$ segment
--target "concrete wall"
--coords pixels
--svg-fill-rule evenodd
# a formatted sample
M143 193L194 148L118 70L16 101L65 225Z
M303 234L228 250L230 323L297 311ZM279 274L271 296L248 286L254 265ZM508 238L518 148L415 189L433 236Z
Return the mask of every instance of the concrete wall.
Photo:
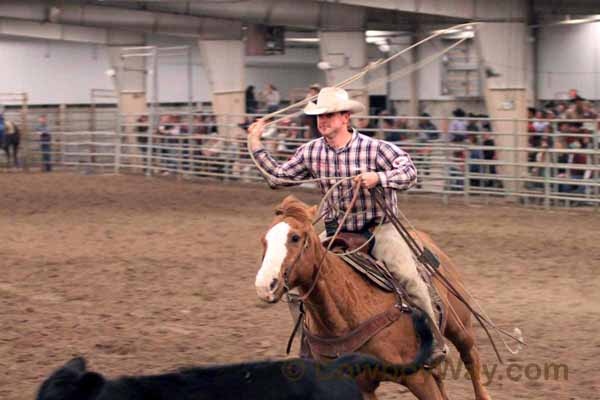
M29 94L30 104L69 104L90 103L90 89L113 89L112 82L104 72L111 68L105 46L78 43L2 37L0 41L0 54L3 60L0 64L0 92L25 92ZM266 83L272 83L280 89L282 97L286 99L291 89L305 87L314 82L324 82L323 73L316 66L318 59L318 49L290 49L285 56L261 57L248 57L246 65L246 83L262 89ZM185 102L187 98L187 62L184 55L160 58L158 68L158 96L160 102ZM192 54L194 101L210 101L209 85L200 58L199 51L195 47ZM188 44L188 42L154 37L148 40L148 45L168 46ZM152 75L148 75L148 100L153 99ZM99 102L111 102L108 100L99 100Z
M600 22L586 24L574 25L565 25L549 27L539 30L537 42L538 71L537 75L538 99L564 98L570 89L576 89L583 97L595 100L600 99Z

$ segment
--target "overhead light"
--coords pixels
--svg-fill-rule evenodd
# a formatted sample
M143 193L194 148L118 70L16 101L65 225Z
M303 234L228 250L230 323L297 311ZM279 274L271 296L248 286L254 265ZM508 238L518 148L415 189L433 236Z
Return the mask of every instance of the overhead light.
M560 22L560 24L580 24L584 23L591 22L594 20L590 18L582 18L580 19L567 19Z
M565 20L561 21L558 22L559 25L567 24L568 25L576 24L589 23L593 22L600 21L600 15L592 15L588 17L582 18L571 19L569 14L567 15Z
M317 38L287 38L286 37L285 42L305 43L319 43L321 39Z
M455 34L450 34L444 37L451 39L457 39L472 38L475 36L473 31L462 31Z
M454 34L459 33L462 31L459 29L442 29L438 30L434 30L432 33L437 34Z
M105 74L109 77L113 77L117 74L116 73L115 69L114 69L110 68L112 69L107 69L105 72Z
M572 19L568 14L565 19L561 21L556 21L552 22L528 26L531 28L537 28L554 26L569 25L581 24L588 23L600 22L600 14L592 15L588 17L582 18L578 18Z
M380 45L385 43L386 45L387 43L387 39L383 37L366 37L365 39L366 43Z
M320 61L317 63L317 67L322 70L331 70L333 67L329 62L325 61Z
M367 30L364 34L368 37L387 37L396 35L399 32L393 31L386 31L372 30Z
M380 44L378 47L379 51L383 52L381 53L386 53L390 51L390 45L386 43L384 44Z

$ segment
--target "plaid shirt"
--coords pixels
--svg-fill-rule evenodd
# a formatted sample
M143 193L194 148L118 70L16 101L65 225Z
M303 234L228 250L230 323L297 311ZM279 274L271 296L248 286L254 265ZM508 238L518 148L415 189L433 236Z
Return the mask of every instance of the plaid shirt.
M254 152L256 160L264 169L277 178L300 181L308 178L331 177L350 177L365 172L377 172L380 184L384 189L387 206L397 215L398 214L396 191L410 189L417 181L417 171L409 155L393 144L363 135L354 130L351 139L347 145L339 149L332 148L322 137L302 145L287 162L280 164L262 148ZM346 231L359 231L370 223L379 222L384 216L384 212L378 209L374 200L373 193L364 188L359 195L355 205L343 226ZM326 205L325 221L341 220L352 199L352 180L348 180L336 187ZM319 184L323 193L330 189L338 180L321 180ZM272 178L266 178L271 185L281 186L285 185Z

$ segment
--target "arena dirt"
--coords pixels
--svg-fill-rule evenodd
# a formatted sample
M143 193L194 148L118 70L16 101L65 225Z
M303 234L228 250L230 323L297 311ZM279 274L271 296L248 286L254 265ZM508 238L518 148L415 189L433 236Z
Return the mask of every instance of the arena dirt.
M39 384L51 371L75 355L85 355L92 368L109 375L161 373L181 366L283 357L291 323L285 304L269 306L258 301L253 285L260 258L259 238L271 220L273 207L290 191L310 203L319 201L315 192L289 189L273 191L259 185L224 184L212 181L189 182L128 176L84 176L63 173L41 174L0 173L0 398L10 400L32 400ZM480 328L477 338L488 370L498 366L489 388L494 399L594 399L600 392L600 276L600 214L589 211L549 211L499 205L466 206L458 200L445 207L440 201L412 195L401 199L401 208L418 228L427 231L458 264L471 291L500 326L509 330L518 325L530 345L516 356L500 348L507 364L499 366ZM457 399L473 398L470 383L462 376L446 380L450 396ZM400 386L387 384L380 389L381 399L412 399ZM544 370L560 363L568 368L568 377L561 368L558 379L544 379ZM513 364L512 379L507 378L507 366Z

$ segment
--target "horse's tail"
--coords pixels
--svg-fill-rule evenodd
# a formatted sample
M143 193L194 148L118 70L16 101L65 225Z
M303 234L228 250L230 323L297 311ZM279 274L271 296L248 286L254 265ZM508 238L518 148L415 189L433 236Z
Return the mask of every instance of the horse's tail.
M358 353L353 353L344 355L326 366L326 370L331 374L338 372L355 377L359 375L365 374L374 378L382 375L395 377L399 377L412 374L421 369L432 352L433 346L433 336L431 330L428 325L427 316L421 311L417 309L412 309L412 315L415 331L420 339L420 347L415 357L411 362L403 364L392 364L386 363L374 357Z

